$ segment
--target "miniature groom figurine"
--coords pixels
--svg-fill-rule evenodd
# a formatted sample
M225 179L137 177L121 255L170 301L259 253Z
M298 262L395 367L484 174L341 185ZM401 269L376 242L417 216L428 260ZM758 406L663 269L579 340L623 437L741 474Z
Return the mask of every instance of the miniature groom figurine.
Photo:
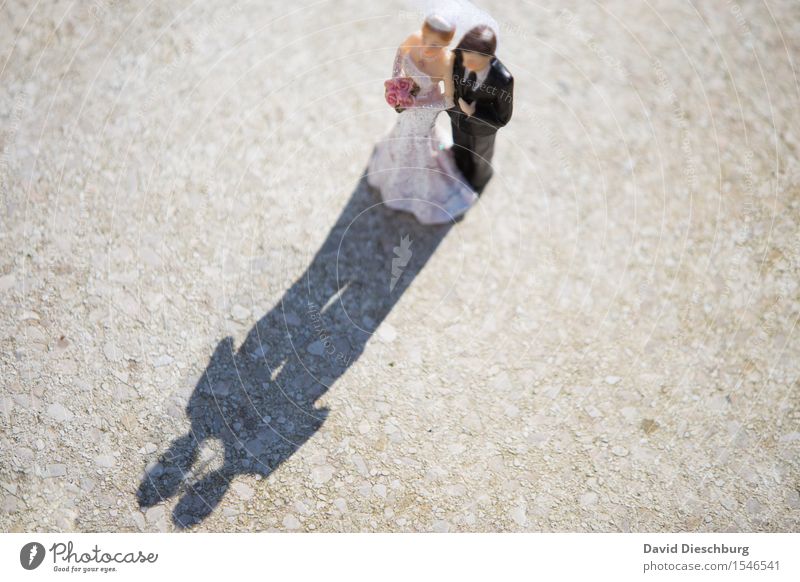
M478 195L482 192L493 173L491 162L496 131L507 124L511 117L513 106L513 77L505 67L495 56L497 40L494 31L484 24L469 30L454 50L455 55L453 69L454 93L454 106L448 110L451 120L456 164Z

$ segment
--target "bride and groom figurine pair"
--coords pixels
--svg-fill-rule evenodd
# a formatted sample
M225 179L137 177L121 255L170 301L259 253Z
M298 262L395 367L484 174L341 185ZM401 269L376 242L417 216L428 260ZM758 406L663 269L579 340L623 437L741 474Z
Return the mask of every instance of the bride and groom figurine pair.
M430 15L425 20L419 33L413 34L397 49L391 79L386 82L386 101L399 112L396 123L387 138L376 146L368 166L367 183L379 191L383 202L391 208L411 213L423 224L440 224L455 221L477 200L493 173L491 163L496 131L510 121L513 104L513 77L495 56L496 34L488 25L481 24L470 29L452 51L447 48L455 33L455 26L441 15ZM435 120L441 111L447 111L451 121L453 147L447 147L449 142L436 125Z

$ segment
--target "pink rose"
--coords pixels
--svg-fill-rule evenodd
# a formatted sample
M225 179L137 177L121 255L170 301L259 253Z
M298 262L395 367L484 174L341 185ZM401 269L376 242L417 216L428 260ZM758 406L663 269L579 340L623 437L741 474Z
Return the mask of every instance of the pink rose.
M399 77L388 80L384 82L385 90L385 97L388 104L394 108L400 107L405 108L413 106L414 102L414 97L419 90L419 86L415 83L413 79L406 77Z
M412 87L412 83L411 79L407 78L400 78L396 80L396 85L399 90L405 92L410 92Z

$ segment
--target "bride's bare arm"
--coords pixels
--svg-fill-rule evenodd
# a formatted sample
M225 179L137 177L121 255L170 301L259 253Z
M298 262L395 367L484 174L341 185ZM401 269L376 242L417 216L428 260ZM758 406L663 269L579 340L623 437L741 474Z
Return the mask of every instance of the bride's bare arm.
M446 106L448 109L454 106L454 85L453 78L454 54L452 51L447 51L447 54L443 68L444 94L446 102Z
M427 98L417 99L417 104L424 107L440 107L448 110L454 106L454 94L453 69L454 56L451 51L447 51L444 57L437 63L436 72L432 78L435 82L444 84L444 89L442 93L434 92L430 93Z

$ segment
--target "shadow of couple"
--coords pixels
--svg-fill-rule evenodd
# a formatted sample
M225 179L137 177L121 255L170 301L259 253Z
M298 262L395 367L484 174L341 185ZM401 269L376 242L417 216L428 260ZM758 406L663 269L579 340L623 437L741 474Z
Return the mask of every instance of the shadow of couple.
M307 269L284 294L280 301L254 325L237 351L230 336L219 343L187 403L186 413L192 425L186 434L173 441L157 462L148 465L137 491L138 506L145 509L175 496L180 496L172 514L172 522L181 529L199 524L217 507L237 475L258 474L266 477L285 461L321 427L330 411L314 404L360 356L370 338L454 225L423 226L410 215L388 209L362 176L357 187ZM213 438L222 444L217 454L203 445Z

